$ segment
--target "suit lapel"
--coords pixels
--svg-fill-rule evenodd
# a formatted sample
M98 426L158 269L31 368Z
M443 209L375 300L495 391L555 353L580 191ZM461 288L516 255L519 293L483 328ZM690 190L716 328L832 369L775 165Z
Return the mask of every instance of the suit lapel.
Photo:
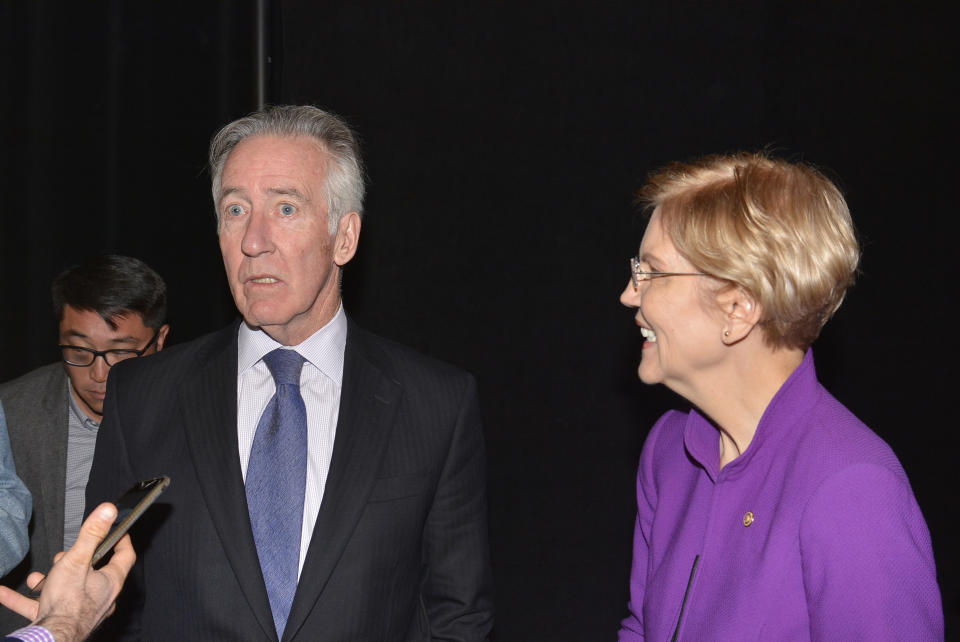
M250 524L238 453L237 424L237 324L223 332L207 354L200 357L199 367L184 382L180 390L181 404L188 448L192 458L201 491L225 553L252 611L268 637L276 639L276 634Z
M47 512L47 525L53 527L48 535L52 553L62 549L64 534L64 524L67 452L69 434L70 390L66 374L58 363L56 375L52 377L42 401L44 405L41 416L45 419L57 418L42 429L52 431L45 442L46 447L38 449L50 459L44 469L55 472L41 477L45 495L51 499L44 508ZM51 560L42 560L43 564L48 565Z
M318 599L345 547L356 524L362 514L379 469L381 459L389 439L402 392L399 384L387 376L368 351L361 332L351 322L349 326L344 365L344 375L334 449L321 505L283 638L292 639L303 624Z

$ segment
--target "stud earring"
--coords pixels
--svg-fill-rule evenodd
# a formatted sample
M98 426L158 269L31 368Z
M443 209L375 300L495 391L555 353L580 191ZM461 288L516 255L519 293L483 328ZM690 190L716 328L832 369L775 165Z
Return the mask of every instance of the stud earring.
M725 330L723 334L724 334L724 337L729 337L730 332L728 331L730 330Z

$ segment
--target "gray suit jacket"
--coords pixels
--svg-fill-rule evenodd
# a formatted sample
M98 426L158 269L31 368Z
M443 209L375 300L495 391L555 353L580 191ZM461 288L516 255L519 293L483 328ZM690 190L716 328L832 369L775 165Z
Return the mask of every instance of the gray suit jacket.
M0 397L5 413L15 463L18 474L33 496L33 516L29 526L30 550L24 560L2 579L0 583L24 592L26 575L33 570L46 571L52 563L54 555L62 549L63 537L69 402L67 378L61 363L54 363L34 370L14 380L0 385ZM10 631L26 624L27 620L0 606L0 631Z

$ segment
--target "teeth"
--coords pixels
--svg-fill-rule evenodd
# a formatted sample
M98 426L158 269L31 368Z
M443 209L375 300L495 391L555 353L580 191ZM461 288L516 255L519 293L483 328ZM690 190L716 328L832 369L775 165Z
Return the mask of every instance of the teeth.
M252 279L252 282L257 283L267 284L272 283L276 283L278 280L270 277L264 277L262 278Z
M651 342L656 342L656 336L655 332L647 328L641 327L640 330L643 337L647 340Z

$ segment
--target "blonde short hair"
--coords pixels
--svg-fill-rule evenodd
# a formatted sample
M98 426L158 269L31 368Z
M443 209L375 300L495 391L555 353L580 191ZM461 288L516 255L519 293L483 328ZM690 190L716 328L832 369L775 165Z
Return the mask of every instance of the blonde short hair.
M642 204L660 213L662 227L682 255L698 269L742 288L762 305L761 325L767 345L805 349L816 339L825 323L839 307L854 277L859 259L859 248L847 204L837 187L821 173L809 165L770 158L762 153L708 156L688 163L673 163L652 174L638 195Z

